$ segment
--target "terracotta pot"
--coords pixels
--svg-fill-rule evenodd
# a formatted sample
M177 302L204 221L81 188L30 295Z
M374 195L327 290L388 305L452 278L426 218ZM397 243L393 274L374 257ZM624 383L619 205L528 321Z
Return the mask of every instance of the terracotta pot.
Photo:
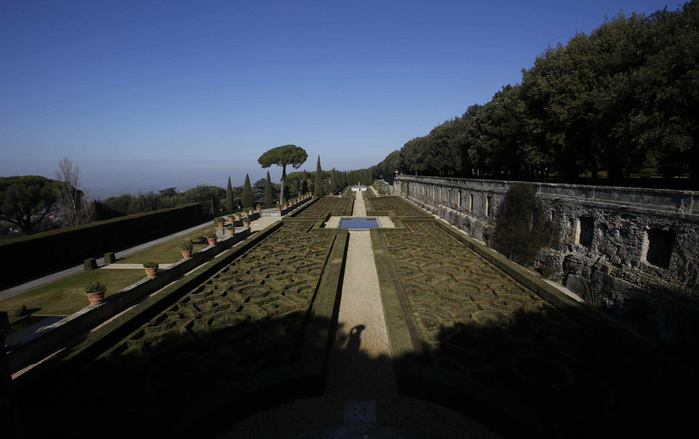
M235 229L233 228L229 228L225 230L227 231L226 232L228 236L234 236L235 232Z
M281 207L279 206L277 206L277 211L281 211Z
M207 238L207 239L209 246L214 246L216 244L217 238Z
M159 267L156 266L156 267L149 268L151 267L146 267L145 269L147 276L151 278L156 277Z
M260 208L262 207L258 207L257 210L258 213L260 213L262 209Z
M86 293L88 299L90 303L90 305L96 305L101 304L104 300L105 295L105 291L97 291L99 292L90 293Z
M180 251L182 255L183 258L191 258L192 250L186 250L180 249Z

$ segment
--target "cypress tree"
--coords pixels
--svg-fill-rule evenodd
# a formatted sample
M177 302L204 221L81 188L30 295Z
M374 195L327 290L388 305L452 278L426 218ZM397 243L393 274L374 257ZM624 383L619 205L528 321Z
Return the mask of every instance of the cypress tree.
M233 195L232 187L231 182L231 178L229 177L227 185L226 194L226 211L228 212L232 212L234 208Z
M265 191L265 204L268 205L272 205L274 202L274 195L269 172L268 170L267 175Z
M254 196L248 174L246 174L245 182L243 188L241 198L242 208L246 209L254 207L255 203L254 200Z
M324 195L323 190L323 182L321 164L320 160L320 156L318 156L316 174L315 178L314 197L320 197Z

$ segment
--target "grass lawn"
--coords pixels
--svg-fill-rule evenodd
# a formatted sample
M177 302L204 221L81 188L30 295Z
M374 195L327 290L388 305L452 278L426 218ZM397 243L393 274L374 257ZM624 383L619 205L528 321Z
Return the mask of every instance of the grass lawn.
M104 269L84 271L4 300L0 301L0 310L8 311L17 306L25 305L29 313L45 315L70 315L90 304L83 290L88 283L99 281L107 286L106 297L138 281L146 276L144 270L141 268L132 270L126 269ZM206 239L199 239L205 233L217 228L213 225L146 249L117 260L117 263L136 263L140 264L150 261L161 263L174 263L182 259L178 246L186 239L191 239L194 243L194 253L208 246ZM11 321L16 320L11 317Z
M150 261L161 263L174 263L182 259L179 247L182 242L186 239L191 239L194 243L193 254L208 246L207 240L198 238L209 231L215 231L217 227L213 226L205 228L146 249L117 260L117 263L144 263Z
M7 299L0 301L0 309L7 311L16 306L25 305L28 311L33 314L56 315L70 315L90 304L84 292L85 286L89 283L99 281L107 286L106 297L138 281L146 276L144 269L132 270L101 270L82 271L81 272L53 282Z

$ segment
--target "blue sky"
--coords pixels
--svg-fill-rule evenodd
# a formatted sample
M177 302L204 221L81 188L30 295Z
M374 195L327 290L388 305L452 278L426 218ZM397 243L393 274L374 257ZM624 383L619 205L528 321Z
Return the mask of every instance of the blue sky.
M247 172L253 182L267 175L256 160L267 149L289 143L303 147L310 156L301 169L314 170L318 154L324 169L359 169L375 165L412 138L427 134L433 127L464 112L469 105L487 102L503 85L520 83L521 75L548 46L566 42L578 32L587 33L620 11L649 14L666 6L673 11L682 4L657 0L459 1L304 0L276 1L136 1L3 0L0 4L0 176L36 174L52 178L61 158L67 157L80 167L82 179L93 195L154 190L175 186L183 190L202 183L225 187L229 175L234 185L242 185ZM282 171L272 166L269 173L277 181Z

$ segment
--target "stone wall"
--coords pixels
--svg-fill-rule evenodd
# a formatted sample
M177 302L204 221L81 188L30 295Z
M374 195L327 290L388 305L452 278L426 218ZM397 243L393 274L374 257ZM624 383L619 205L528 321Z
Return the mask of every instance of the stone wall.
M699 256L699 192L598 186L533 183L537 190L537 195L545 204L548 216L556 226L553 248L546 248L539 252L534 268L590 301L599 301L609 306L621 305L632 297L639 297L644 292L668 287L682 290L693 289L697 283ZM396 179L394 193L410 200L440 217L475 238L488 243L506 192L513 182L503 181L407 176L403 175Z

